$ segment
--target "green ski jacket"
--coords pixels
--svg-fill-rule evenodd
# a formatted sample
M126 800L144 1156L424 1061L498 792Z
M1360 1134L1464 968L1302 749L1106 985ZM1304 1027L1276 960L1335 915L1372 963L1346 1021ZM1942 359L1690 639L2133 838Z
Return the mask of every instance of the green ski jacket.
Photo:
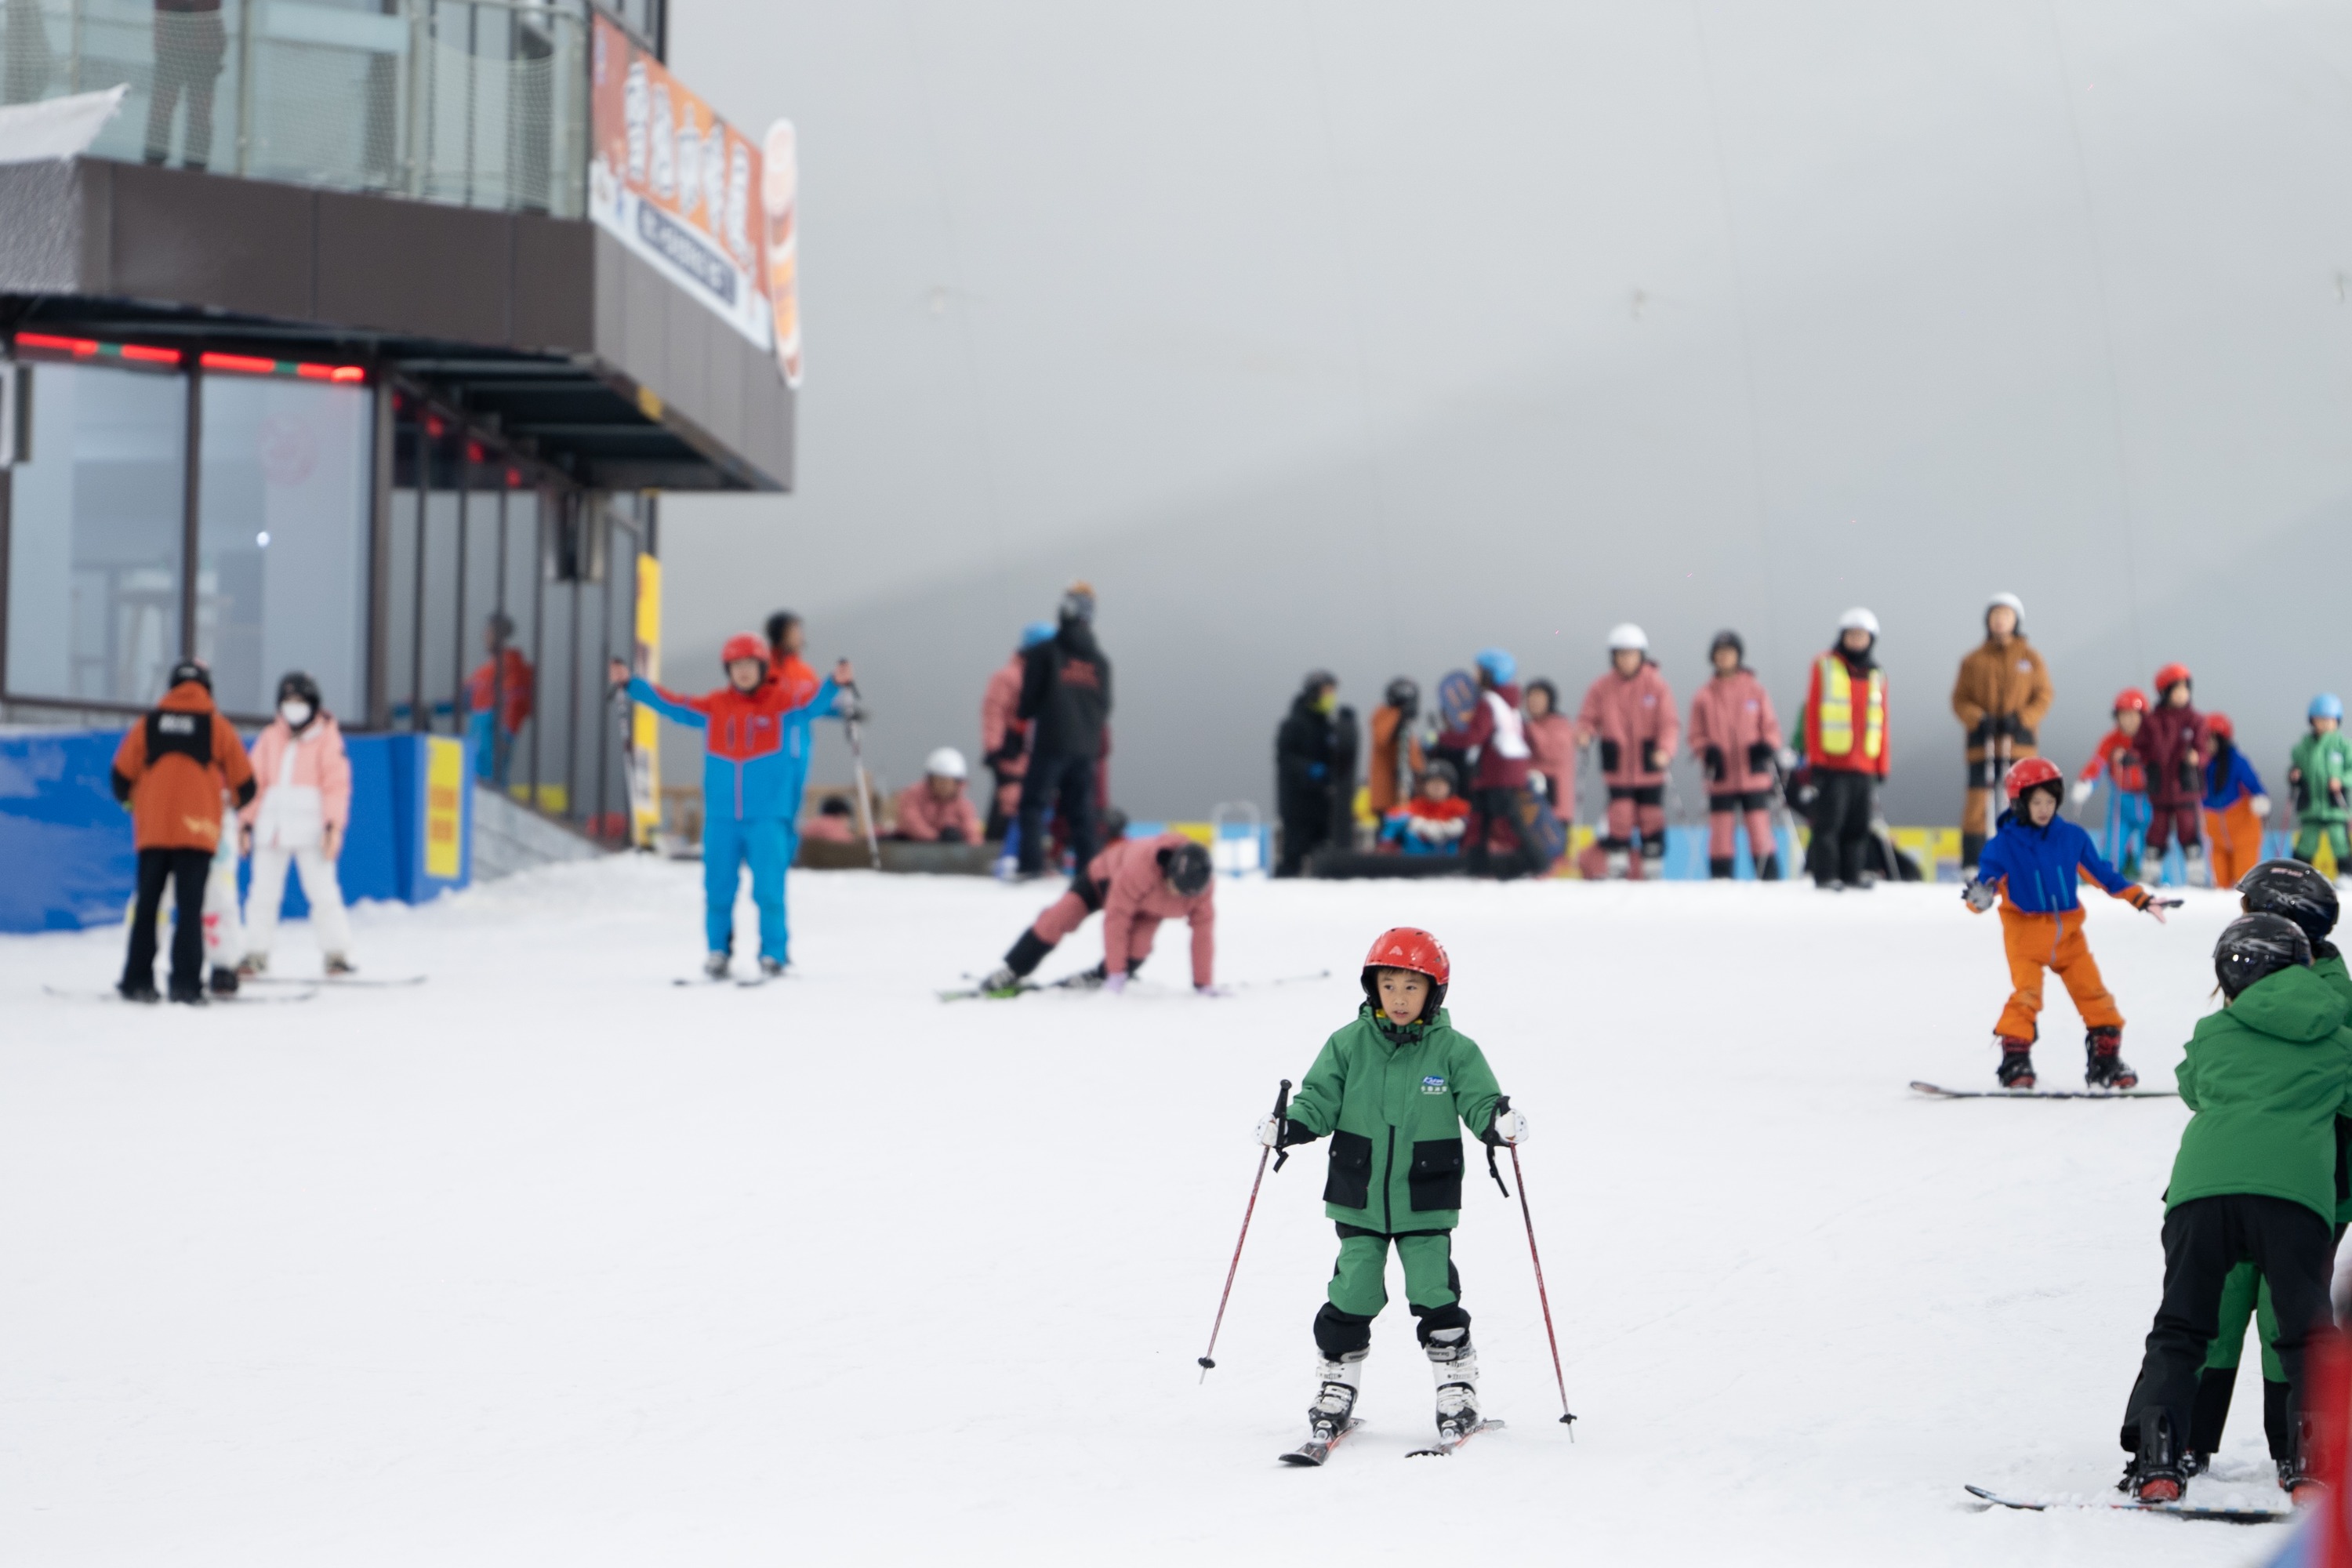
M1367 1001L1353 1022L1329 1037L1290 1104L1287 1115L1317 1137L1332 1136L1325 1197L1328 1217L1343 1224L1384 1234L1454 1228L1458 1223L1465 1169L1461 1128L1466 1126L1482 1136L1492 1122L1501 1090L1477 1044L1451 1028L1449 1013L1441 1009L1432 1024L1394 1027Z
M2352 1113L2352 1032L2343 1028L2348 1005L2334 985L2307 967L2278 971L2250 986L2225 1008L2200 1020L2175 1076L2184 1102L2195 1113L2184 1131L2166 1195L2167 1208L2204 1196L2241 1194L2269 1195L2304 1204L2333 1224L2337 1206L2336 1117Z
M2292 750L2289 767L2302 774L2295 785L2296 808L2301 821L2336 825L2352 821L2352 740L2341 729L2325 735L2307 731ZM2329 783L2340 784L2346 793L2347 804L2338 804Z

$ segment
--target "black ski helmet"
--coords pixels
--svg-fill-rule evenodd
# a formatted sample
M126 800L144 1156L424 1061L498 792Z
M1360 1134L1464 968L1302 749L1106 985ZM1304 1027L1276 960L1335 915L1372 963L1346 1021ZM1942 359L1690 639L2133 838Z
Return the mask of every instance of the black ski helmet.
M1437 758L1429 762L1422 775L1424 782L1433 779L1443 780L1454 793L1460 794L1460 780L1459 772L1453 763L1444 758Z
M1211 858L1205 847L1196 842L1187 843L1160 850L1156 858L1170 884L1180 896L1190 897L1200 893L1209 883L1212 873Z
M1711 666L1715 653L1727 647L1734 650L1738 665L1745 667L1745 651L1743 639L1735 630L1726 629L1717 633L1710 645L1708 658Z
M1407 721L1417 717L1421 692L1417 684L1409 678L1398 677L1389 683L1384 693L1385 705L1401 710Z
M209 693L213 689L212 678L208 668L201 660L184 659L174 664L169 673L166 684L167 689L192 681L200 685Z
M2311 944L2301 928L2283 915L2266 913L2242 915L2226 927L2217 942L2213 954L2217 979L2225 996L2233 999L2260 980L2288 967L2308 967L2312 962Z
M1336 675L1326 669L1318 668L1308 672L1302 681L1301 695L1310 695L1327 687L1336 689L1339 683Z
M2289 858L2262 861L2237 883L2244 912L2280 915L2297 924L2316 951L2340 918L2340 900L2332 881L2311 866Z
M303 725L294 727L299 730L315 721L322 710L322 698L317 682L305 672L297 669L283 676L277 688L276 704L280 706L291 697L308 704L310 711Z

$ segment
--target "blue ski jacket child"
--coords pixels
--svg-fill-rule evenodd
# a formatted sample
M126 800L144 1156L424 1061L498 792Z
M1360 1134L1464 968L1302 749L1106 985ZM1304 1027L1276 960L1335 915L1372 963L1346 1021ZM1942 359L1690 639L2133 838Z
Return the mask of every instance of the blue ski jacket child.
M2205 785L2204 808L2217 812L2226 810L2242 797L2267 796L2268 793L2242 750L2224 742L2204 767Z
M2062 913L2078 909L2078 871L2086 870L2109 894L2123 898L2136 887L2101 856L2089 832L2063 817L2054 817L2046 827L2036 827L2012 809L2000 816L1994 837L1984 847L1979 861L1979 880L1990 885L2006 880L2005 893L2011 906L2025 913Z
M674 721L706 731L703 784L706 819L722 817L735 821L790 817L796 805L812 745L811 724L814 718L831 711L840 689L828 675L807 702L788 708L782 687L769 682L746 694L728 686L698 697L673 692L634 676L628 685L629 696Z

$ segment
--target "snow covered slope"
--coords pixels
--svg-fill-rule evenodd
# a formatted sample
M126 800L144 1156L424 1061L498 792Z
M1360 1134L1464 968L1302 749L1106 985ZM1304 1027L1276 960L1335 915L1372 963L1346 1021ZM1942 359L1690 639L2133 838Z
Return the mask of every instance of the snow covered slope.
M2159 1194L2184 1110L2175 1102L1930 1103L1906 1081L1990 1082L1990 1024L2003 990L1998 929L1934 887L1829 898L1798 887L1238 884L1221 889L1221 979L1332 976L1204 1001L1186 993L1175 932L1130 994L940 1005L931 992L994 960L1051 889L846 873L794 879L799 975L768 989L676 989L698 957L696 868L620 860L532 872L427 908L361 910L362 962L429 984L196 1014L50 998L44 984L105 985L120 963L110 931L0 941L0 1534L12 1562L142 1564L1130 1563L1414 1561L1473 1552L1513 1563L2250 1563L2278 1533L2107 1514L1974 1513L1959 1487L2100 1495L2119 1468L2114 1433L2158 1293ZM1268 1178L1213 1374L1196 1369L1255 1163L1249 1129L1354 1005L1353 966L1377 929L1405 921L1438 931L1455 958L1454 1011L1534 1124L1524 1161L1561 1334L1577 1437L1560 1427L1518 1214L1476 1170L1456 1247L1493 1413L1511 1426L1448 1461L1400 1458L1429 1431L1430 1380L1400 1301L1378 1325L1360 1411L1371 1424L1321 1472L1276 1467L1311 1394L1308 1325L1332 1260L1318 1145ZM2101 900L2090 934L2129 1019L2126 1056L2163 1083L2211 984L2205 956L2230 903L2206 894L2164 928ZM2220 1471L2190 1495L2274 1503L2249 1387ZM2044 1082L2075 1081L2080 1028L2061 999L2045 1027ZM1047 963L1048 977L1099 956L1092 926ZM311 963L298 925L279 967Z

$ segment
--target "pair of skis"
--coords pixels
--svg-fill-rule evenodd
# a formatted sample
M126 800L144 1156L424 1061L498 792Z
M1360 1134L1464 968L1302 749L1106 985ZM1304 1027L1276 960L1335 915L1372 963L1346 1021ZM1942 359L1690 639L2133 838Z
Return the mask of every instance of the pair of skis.
M1298 1447L1277 1456L1280 1462L1301 1468L1318 1468L1326 1462L1331 1451L1349 1435L1364 1425L1363 1419L1352 1417L1328 1443L1312 1438ZM1486 1419L1453 1436L1441 1436L1436 1444L1407 1451L1406 1458L1448 1457L1480 1432L1501 1429L1506 1424L1500 1420Z
M1024 980L1008 990L990 991L971 986L937 992L941 1002L970 1000L1010 1000L1024 994L1048 990L1090 990L1099 988L1102 978L1090 969L1045 984ZM1260 981L1234 981L1218 988L1222 991L1234 992L1318 981L1330 977L1331 971L1327 970Z

